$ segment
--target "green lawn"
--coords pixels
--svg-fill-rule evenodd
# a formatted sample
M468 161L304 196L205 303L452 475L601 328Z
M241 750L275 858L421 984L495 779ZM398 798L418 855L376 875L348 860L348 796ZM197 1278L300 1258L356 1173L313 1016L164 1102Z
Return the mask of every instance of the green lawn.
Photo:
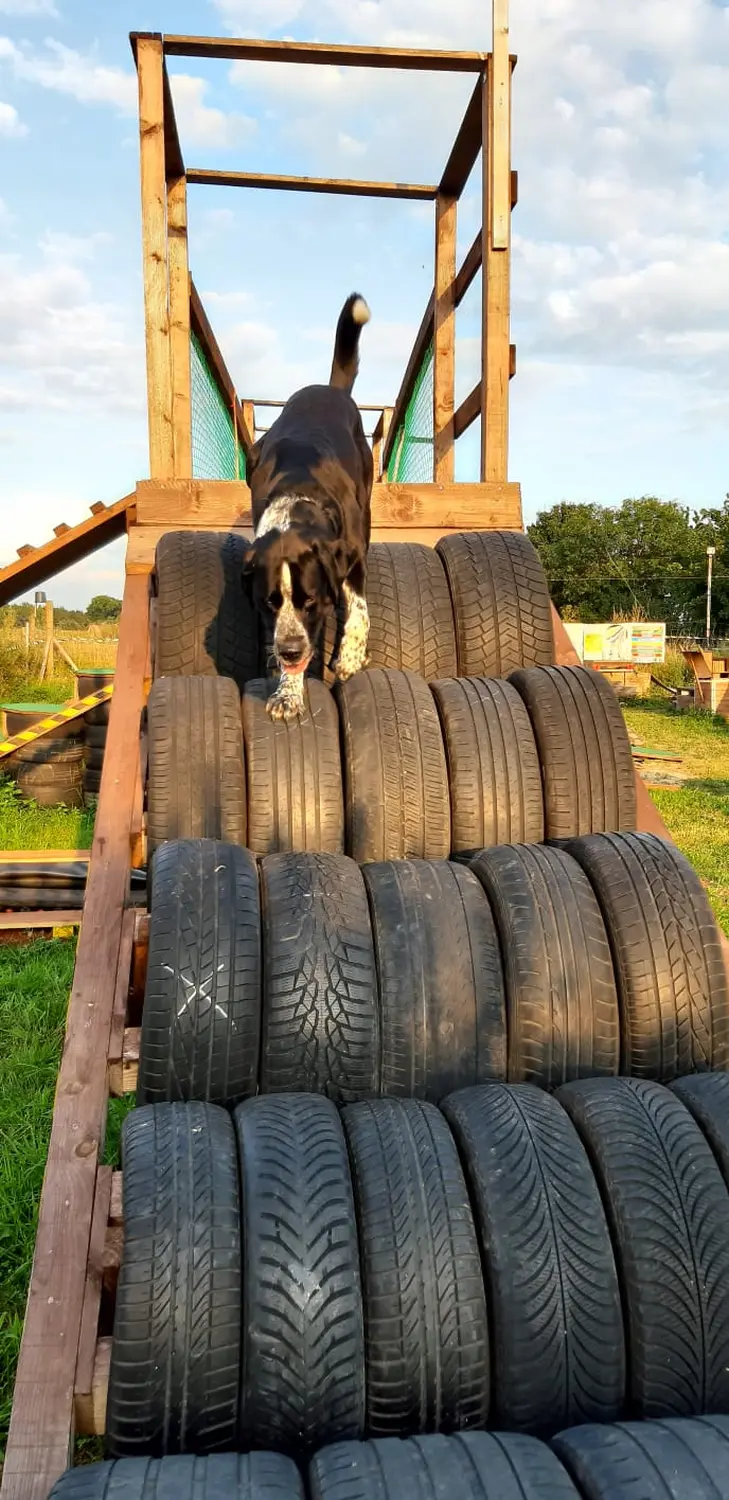
M0 850L21 849L33 850L90 848L93 836L94 812L92 807L78 810L63 807L42 808L22 797L13 781L0 777Z
M704 884L718 920L729 936L729 722L700 713L677 714L661 702L650 700L635 707L625 707L625 716L629 729L644 745L676 752L683 758L680 766L659 767L686 777L681 788L652 788L651 795L677 844L692 862Z

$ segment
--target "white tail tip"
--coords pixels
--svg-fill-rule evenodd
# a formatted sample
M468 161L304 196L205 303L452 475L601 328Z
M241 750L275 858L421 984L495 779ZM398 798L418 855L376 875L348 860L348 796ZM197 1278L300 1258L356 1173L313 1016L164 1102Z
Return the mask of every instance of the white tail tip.
M364 298L358 297L352 306L351 315L354 322L358 325L364 325L371 319L371 313L369 307Z

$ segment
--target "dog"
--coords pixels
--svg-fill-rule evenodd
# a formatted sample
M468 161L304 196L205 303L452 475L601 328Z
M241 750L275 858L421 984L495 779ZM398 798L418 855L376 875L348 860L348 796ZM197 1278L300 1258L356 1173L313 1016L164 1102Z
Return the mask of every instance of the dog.
M281 678L266 707L274 719L294 719L305 712L304 674L312 658L327 615L343 606L344 622L341 641L333 667L337 680L345 681L366 665L369 619L365 595L367 553L370 540L373 457L351 392L358 372L360 331L371 315L365 299L355 292L347 299L338 318L329 384L304 387L291 397L270 429L253 446L247 458L247 478L251 490L254 536L242 560L243 585L256 610L273 623L273 651Z

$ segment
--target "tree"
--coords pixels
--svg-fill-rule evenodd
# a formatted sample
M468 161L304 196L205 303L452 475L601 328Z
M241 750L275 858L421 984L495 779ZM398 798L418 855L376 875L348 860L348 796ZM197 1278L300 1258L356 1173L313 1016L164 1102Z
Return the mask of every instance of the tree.
M92 598L86 610L86 617L90 623L105 623L117 621L121 613L122 601L111 596L99 595Z

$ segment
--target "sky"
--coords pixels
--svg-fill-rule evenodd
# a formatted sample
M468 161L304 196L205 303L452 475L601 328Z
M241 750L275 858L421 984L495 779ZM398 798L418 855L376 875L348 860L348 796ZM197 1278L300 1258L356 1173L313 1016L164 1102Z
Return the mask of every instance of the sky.
M646 493L697 507L721 504L729 485L729 0L511 0L511 49L520 56L513 86L513 164L519 171L519 203L512 220L512 334L519 366L511 390L510 478L521 482L526 522L557 501L616 503ZM113 502L148 473L135 73L127 33L138 30L489 50L490 6L481 0L107 0L0 0L0 563L20 545L45 541L56 524L80 521L93 501ZM189 189L190 267L241 397L284 397L306 381L327 380L335 316L349 291L362 291L371 305L356 392L361 401L393 402L433 281L433 205L195 187ZM185 164L315 175L437 182L474 81L466 77L169 59ZM58 604L84 606L93 593L121 594L124 543L118 542L53 581L46 590ZM457 399L468 393L477 376L480 278L457 314ZM477 171L459 206L459 253L468 249L479 223ZM473 437L459 444L457 478L477 478Z

